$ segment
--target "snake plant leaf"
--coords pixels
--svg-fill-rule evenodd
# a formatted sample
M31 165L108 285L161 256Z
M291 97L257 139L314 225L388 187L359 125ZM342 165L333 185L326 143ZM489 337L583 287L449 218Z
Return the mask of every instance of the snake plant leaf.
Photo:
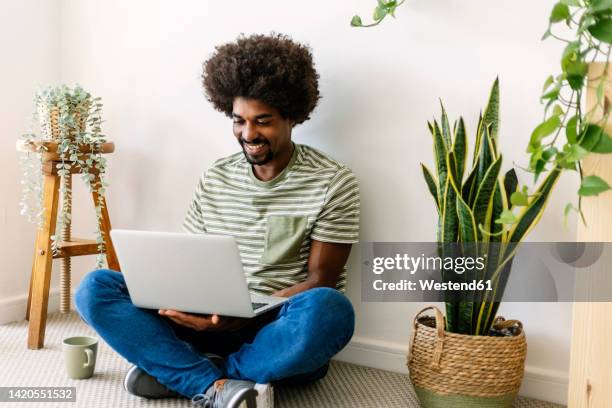
M484 112L483 121L487 127L490 127L490 132L492 139L496 140L498 135L499 125L499 79L497 76L491 89L488 102Z
M464 201L471 207L473 203L473 198L475 198L475 180L477 175L478 169L477 167L473 167L471 171L463 185L461 189L461 195Z
M441 130L443 138L444 139L447 146L449 147L452 145L450 128L449 123L449 122L446 111L441 100L440 99L441 115Z
M456 202L456 208L458 217L460 234L462 242L478 242L477 225L471 209L461 196L459 191L458 182L456 178L453 176L449 179L457 197Z
M504 177L504 187L506 194L506 201L509 209L512 209L511 197L513 193L517 191L518 181L516 173L514 169L509 169L511 170L507 171Z
M480 154L480 147L482 143L481 142L483 131L483 125L482 110L479 114L479 117L477 127L476 138L474 146L472 166L476 168L476 163Z
M490 165L480 183L472 209L476 223L476 225L481 225L485 228L489 226L492 212L493 196L495 192L495 188L501 167L502 157L500 156ZM488 238L485 234L479 233L480 240L488 242Z
M455 129L454 136L454 140L452 150L455 156L457 165L457 177L456 179L458 188L457 193L461 194L460 188L462 184L463 176L465 170L465 166L467 151L467 146L465 126L463 118L461 117Z
M468 201L471 207L474 208L474 204L478 190L484 178L487 171L490 167L493 161L493 156L490 144L491 137L489 132L489 128L485 125L481 141L480 154L476 163L477 171Z
M458 167L456 159L456 157L453 151L450 151L447 155L447 167L449 171L448 174L450 178L451 182L451 184L455 183L455 185L457 185L458 175L457 167ZM450 185L452 186L456 194L457 190L454 186Z
M491 234L489 238L489 242L500 242L502 239L502 235L501 233L504 228L503 224L500 224L495 222L501 215L505 207L504 202L504 198L505 192L502 193L503 185L498 182L495 185L495 191L493 196L492 211L490 218L487 220L488 224L488 229Z
M423 163L421 163L422 171L427 185L430 192L433 197L439 214L440 214L440 205L438 195L437 187L437 183L430 171Z
M444 188L440 199L442 214L439 226L439 232L438 241L443 243L456 242L458 237L458 221L456 209L456 194L450 183L450 177L446 177ZM452 157L452 151L448 154Z
M542 181L533 198L529 205L525 207L518 216L518 221L511 230L508 238L509 242L516 243L520 242L537 223L541 217L544 210L550 194L559 177L561 171L558 167L554 167L548 174L546 178Z
M438 176L439 187L438 188L439 191L443 191L446 180L446 175L448 172L446 165L447 148L442 136L438 124L434 121L432 134L434 141L434 154ZM441 198L439 202L442 202Z

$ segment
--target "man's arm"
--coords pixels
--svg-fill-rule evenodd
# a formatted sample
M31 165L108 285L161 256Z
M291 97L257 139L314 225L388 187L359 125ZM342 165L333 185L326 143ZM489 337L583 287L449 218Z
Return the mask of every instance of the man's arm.
M308 263L308 274L306 280L297 284L273 293L273 296L288 297L306 290L317 287L328 287L335 288L351 250L352 244L332 243L312 240Z

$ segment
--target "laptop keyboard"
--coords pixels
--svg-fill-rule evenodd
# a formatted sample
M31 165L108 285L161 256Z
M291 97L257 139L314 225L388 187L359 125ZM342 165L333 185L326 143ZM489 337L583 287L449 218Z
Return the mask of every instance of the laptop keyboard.
M268 303L264 303L252 302L252 306L253 310L256 310L267 305L268 305Z

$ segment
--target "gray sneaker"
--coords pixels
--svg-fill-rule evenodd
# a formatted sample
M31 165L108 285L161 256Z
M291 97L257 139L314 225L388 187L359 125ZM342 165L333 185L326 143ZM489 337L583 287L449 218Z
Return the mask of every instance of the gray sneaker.
M158 382L156 378L148 374L143 370L136 366L132 366L128 371L123 381L124 389L130 394L145 398L151 399L170 398L180 396L177 392L172 390L159 382ZM204 354L215 366L219 367L224 363L224 359L220 356L210 353Z
M219 379L212 384L204 394L198 394L191 399L194 406L208 408L237 408L245 401L247 408L256 408L256 399L258 392L254 389L255 383L250 381L246 381L229 379Z

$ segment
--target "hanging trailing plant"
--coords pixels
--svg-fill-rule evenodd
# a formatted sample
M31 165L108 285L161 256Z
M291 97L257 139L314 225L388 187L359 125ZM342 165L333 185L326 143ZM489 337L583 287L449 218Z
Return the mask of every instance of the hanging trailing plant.
M395 18L395 12L396 8L403 4L405 0L398 1L394 0L377 0L377 5L374 9L372 17L375 22L368 24L363 24L361 17L358 15L353 16L350 23L352 27L370 27L375 26L379 24L389 15Z
M42 142L56 142L59 160L54 163L57 168L57 173L62 179L61 192L65 198L72 196L72 188L65 181L70 175L71 168L77 167L90 192L98 193L95 207L97 226L95 233L98 251L96 268L103 267L105 247L101 229L102 214L105 190L108 185L105 181L106 167L106 159L99 153L101 145L107 140L101 132L102 114L102 106L101 98L93 96L78 85L73 88L63 85L46 87L35 94L34 101L33 125L37 122L41 131L39 136L33 130L20 137L25 143ZM23 172L22 185L21 214L27 216L30 222L36 222L39 228L45 223L42 184L42 168L44 144L40 144L40 150L35 152L25 152L20 155L20 162ZM56 234L51 237L53 254L57 256L59 248L58 235L64 224L70 223L71 209L63 205L57 219Z
M612 0L561 0L553 7L549 19L549 25L542 39L553 38L566 43L560 61L561 72L556 75L550 75L544 83L541 100L545 106L543 120L532 132L527 150L530 155L528 170L532 172L536 180L545 171L559 169L577 171L580 176L580 185L577 191L578 197L578 205L567 204L565 208L565 217L572 210L578 211L584 223L581 202L582 197L596 195L611 189L610 185L598 176L584 174L580 162L588 153L612 153L612 138L603 130L609 118L609 102L603 93L609 80L607 74L612 47ZM603 74L591 80L596 89L596 105L588 111L583 108L583 100L586 84L589 64L603 59ZM514 204L523 205L531 198L524 187L512 197ZM562 22L572 31L566 39L552 32ZM594 121L594 115L599 109L603 114L600 120Z

